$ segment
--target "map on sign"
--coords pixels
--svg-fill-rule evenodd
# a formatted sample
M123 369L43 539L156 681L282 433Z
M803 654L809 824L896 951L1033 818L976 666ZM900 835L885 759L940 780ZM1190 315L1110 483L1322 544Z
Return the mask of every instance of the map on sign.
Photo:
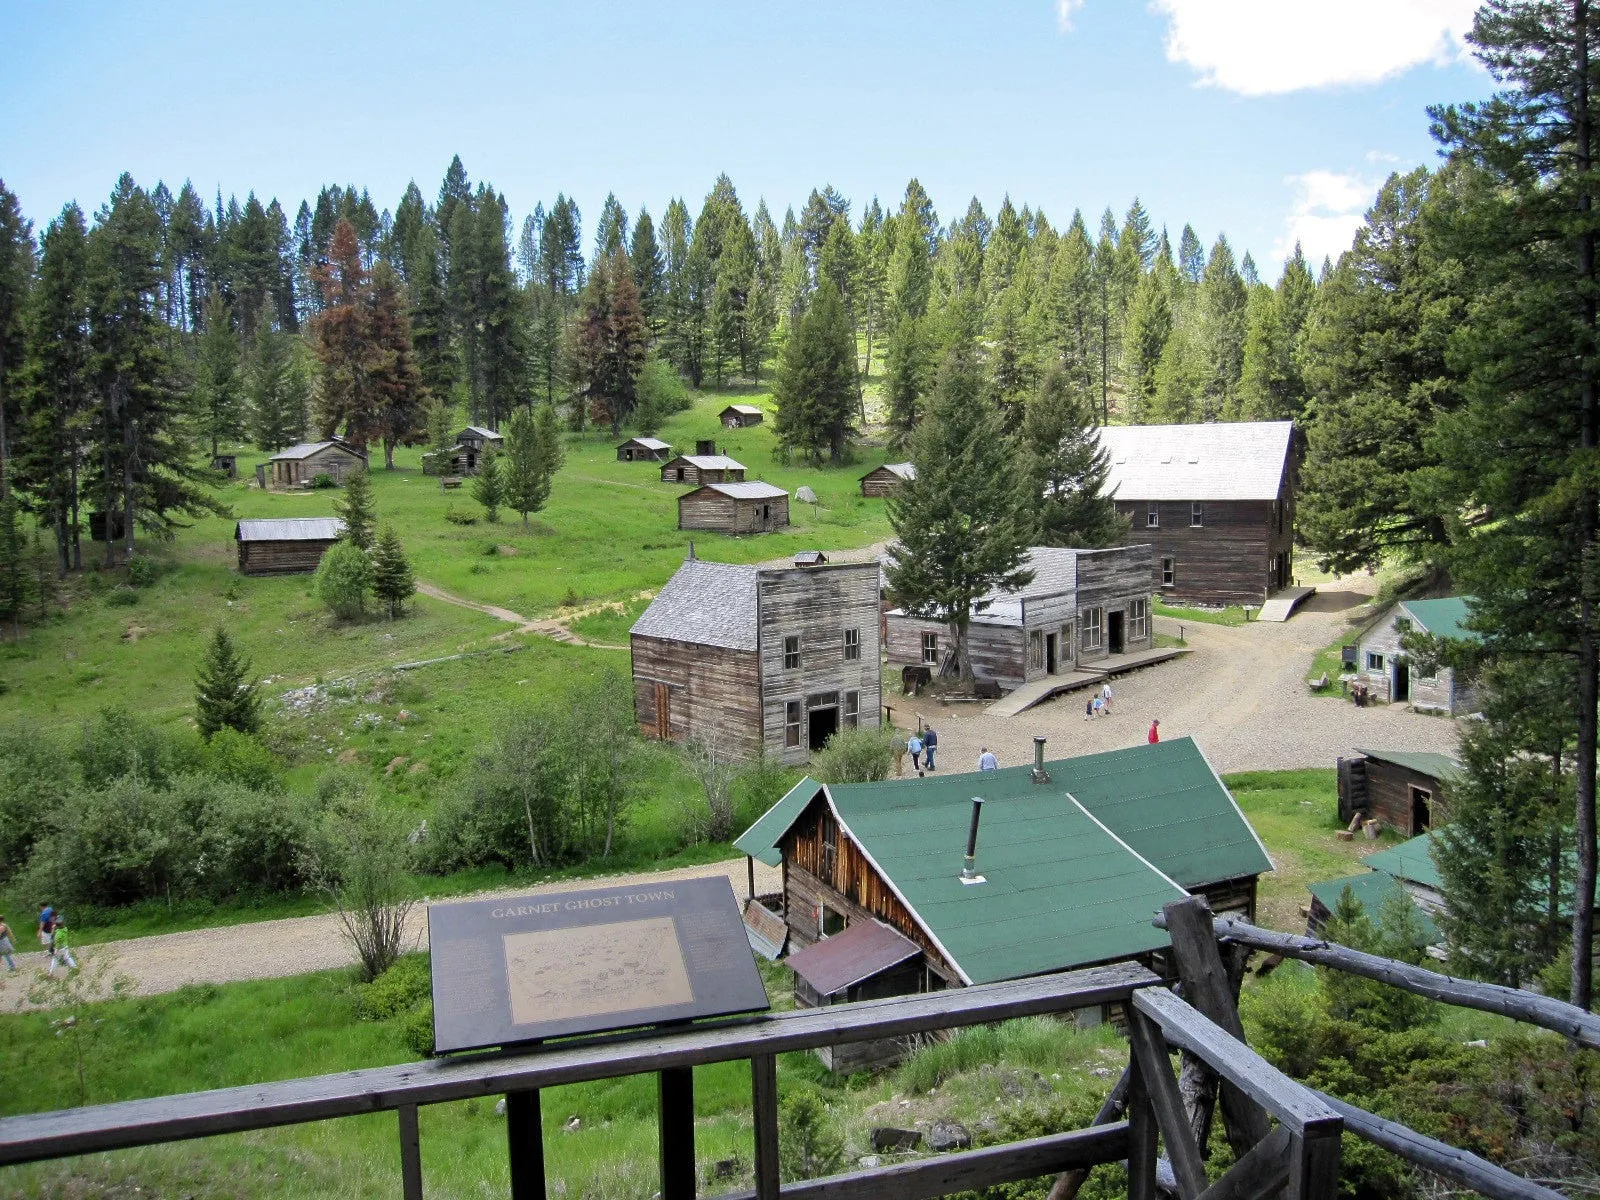
M728 879L720 877L430 905L428 909L436 1052L503 1046L571 1035L764 1010L769 1005Z

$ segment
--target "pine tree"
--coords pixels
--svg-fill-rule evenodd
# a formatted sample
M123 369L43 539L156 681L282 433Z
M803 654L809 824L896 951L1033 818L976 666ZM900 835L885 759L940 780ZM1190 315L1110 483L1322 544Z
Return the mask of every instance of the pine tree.
M456 435L459 430L458 412L446 397L434 396L428 410L427 421L427 435L430 448L435 453L448 453L456 443Z
M1205 255L1203 246L1192 227L1186 223L1180 238L1178 250L1178 268L1183 279L1191 285L1197 285L1201 280L1205 267Z
M21 527L19 506L15 493L0 497L0 618L10 618L14 640L20 639L21 617L34 593L34 579L30 568L27 538Z
M344 438L361 447L379 436L380 428L376 397L368 381L374 358L369 305L369 280L353 224L341 218L334 229L327 262L317 267L317 278L322 297L322 308L311 324L313 344L320 366L318 423L325 434L337 433L342 425Z
M498 523L499 509L505 497L498 455L493 449L486 449L478 462L478 473L474 479L473 496L485 509L486 520L491 524Z
M370 551L373 544L375 517L375 505L370 474L364 469L359 469L346 476L342 496L334 501L335 512L344 522L343 540L364 551Z
M887 271L887 281L890 316L897 322L904 316L920 318L926 313L931 295L933 253L938 237L938 220L931 201L919 181L913 178L908 184L900 209L895 218L895 240Z
M11 445L20 409L13 384L21 364L25 331L23 316L35 268L31 223L24 218L17 198L0 179L0 495L9 490L10 461L15 451Z
M410 326L398 275L388 263L379 261L373 270L369 307L369 335L373 363L367 382L372 391L376 433L383 445L386 469L394 469L393 455L396 445L417 445L424 439L428 397L416 362Z
M305 433L309 392L304 365L298 361L297 337L275 332L264 322L258 322L254 354L248 376L252 438L258 446L268 450L278 450L301 441Z
M888 424L892 435L900 445L907 442L920 419L923 399L930 385L932 363L929 343L922 322L906 314L891 329L885 356L885 387L888 410Z
M943 360L926 414L911 440L911 458L917 472L888 503L889 518L897 539L890 552L886 581L909 614L950 624L955 637L955 668L962 681L973 677L967 636L974 602L993 589L1024 586L1033 576L1024 566L1032 523L1024 490L1017 484L1012 443L1004 434L997 413L984 397L981 375L970 353L956 350Z
M411 567L394 526L386 522L371 555L372 567L372 591L385 604L388 618L392 620L403 614L404 603L415 593L416 587Z
M816 298L781 352L774 391L776 407L775 434L786 452L800 451L819 465L825 452L835 465L843 461L858 396L854 331L833 284L825 280L817 289Z
M596 264L620 252L626 255L628 247L628 218L625 210L617 200L614 193L608 193L596 226L596 239L595 260Z
M545 471L539 442L540 434L536 419L528 409L518 409L507 426L504 455L500 465L505 504L521 515L524 531L528 528L529 513L541 510L548 497L550 481Z
M1247 295L1244 283L1237 270L1232 250L1224 236L1219 235L1208 260L1199 288L1201 344L1206 361L1206 374L1202 402L1202 418L1214 420L1236 406L1237 390L1243 367Z
M231 307L219 293L213 292L207 303L204 330L197 343L195 366L200 415L214 458L218 453L220 443L234 441L242 436L244 427L244 398L241 380L239 341L234 331Z
M245 734L256 734L260 728L262 702L249 660L240 654L225 627L219 624L214 630L196 678L196 724L203 738L209 741L220 729L229 728Z
M660 338L663 331L663 306L665 299L665 267L655 234L654 223L646 208L641 207L634 228L628 254L641 309L652 340Z
M1034 523L1033 543L1038 545L1095 549L1118 544L1127 532L1127 521L1117 514L1114 502L1105 492L1111 462L1100 443L1092 400L1074 387L1064 369L1058 366L1048 371L1027 406L1021 434Z
M1139 423L1148 420L1157 389L1157 369L1172 333L1173 317L1166 278L1172 271L1170 264L1163 264L1140 278L1129 311L1123 346L1124 356L1123 376L1127 392L1126 416L1130 422Z
M577 328L576 365L590 404L602 406L610 420L612 436L616 437L638 403L638 378L645 361L647 333L627 257L619 253L596 266L584 290Z
M545 404L538 407L535 417L540 472L546 481L545 492L549 494L554 478L565 462L565 449L554 405Z
M1080 215L1076 213L1066 233L1057 240L1043 293L1035 304L1034 339L1039 346L1041 369L1056 361L1064 365L1073 381L1085 388L1097 388L1099 358L1096 280L1094 274L1093 249Z

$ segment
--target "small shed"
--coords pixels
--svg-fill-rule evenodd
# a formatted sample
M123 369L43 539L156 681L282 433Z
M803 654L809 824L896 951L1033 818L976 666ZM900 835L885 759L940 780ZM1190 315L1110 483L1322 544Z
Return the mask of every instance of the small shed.
M1393 876L1379 870L1370 870L1361 874L1307 885L1311 898L1307 927L1308 936L1319 937L1345 890L1349 889L1366 914L1375 924L1379 921L1384 904L1395 894L1403 895L1416 906L1421 932L1417 942L1419 948L1433 946L1442 941L1442 935L1429 912L1418 904Z
M1432 853L1434 832L1430 831L1368 856L1363 862L1369 869L1387 874L1402 884L1423 911L1432 917L1446 908L1442 879Z
M211 469L221 473L232 479L238 479L238 468L237 455L229 454L218 454L212 457L210 465Z
M489 448L498 450L502 448L504 438L496 430L475 426L467 426L456 435L457 445L469 449L478 454Z
M861 494L866 497L883 497L897 492L904 482L916 479L915 465L910 462L903 462L883 465L861 477L860 484Z
M661 478L663 482L687 484L697 486L709 483L740 482L745 479L746 467L729 456L715 454L678 455L663 464Z
M308 487L319 475L326 475L339 485L351 472L367 469L367 455L342 439L334 438L322 441L297 444L280 452L268 461L265 472L258 472L258 478L264 477L268 487Z
M663 461L671 457L672 448L670 444L652 437L635 437L617 446L617 461L622 462L653 461Z
M1402 640L1410 633L1426 633L1442 639L1470 642L1481 641L1477 633L1465 627L1473 600L1468 595L1399 601L1389 607L1368 628L1356 644L1355 674L1374 696L1389 703L1410 703L1413 709L1455 716L1476 711L1476 698L1471 683L1447 665L1414 663Z
M696 445L695 454L705 456L713 456L719 453L714 439L696 439Z
M344 521L335 517L248 519L237 522L235 533L239 572L248 575L307 573L315 571L324 552L340 538L344 531Z
M763 409L752 405L730 404L721 411L719 418L723 426L730 429L748 427L761 424L764 419Z
M787 527L789 523L789 497L784 489L761 482L707 483L679 498L679 528L713 530L733 534L760 533Z
M826 564L828 560L823 552L815 550L804 550L795 552L793 560L795 567L806 567Z
M791 954L785 961L794 973L794 997L797 1007L815 1008L856 1001L911 994L924 990L924 972L921 947L882 921L868 918L856 921L837 934L827 937ZM828 1070L848 1073L898 1061L907 1051L903 1039L879 1039L817 1048L816 1053Z
M1448 755L1434 752L1377 750L1358 748L1356 757L1338 759L1338 810L1341 825L1348 825L1359 811L1389 830L1410 838L1446 821L1445 804L1448 784L1460 774L1460 764Z

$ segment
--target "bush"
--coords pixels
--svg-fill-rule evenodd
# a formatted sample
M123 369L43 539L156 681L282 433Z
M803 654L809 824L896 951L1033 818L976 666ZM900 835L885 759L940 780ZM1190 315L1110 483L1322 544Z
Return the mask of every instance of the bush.
M893 731L888 726L845 728L829 738L823 749L813 754L809 774L821 783L857 783L882 781L889 777L893 764Z
M844 1161L844 1142L820 1093L810 1084L802 1084L781 1095L779 1107L781 1176L785 1183L833 1174Z
M367 1020L385 1020L403 1014L431 995L430 956L426 953L404 955L371 982L358 985L356 1009L358 1017Z
M365 552L351 543L341 540L325 551L314 577L313 589L318 599L340 620L355 620L364 615L366 598L372 586L373 578L371 562Z
M137 555L129 559L126 565L126 577L128 584L136 588L150 587L155 581L158 575L158 568L155 560L143 555Z
M137 589L127 584L119 584L113 588L106 594L105 601L108 606L127 607L137 605L140 598Z
M410 847L404 825L396 813L379 807L365 791L350 792L343 776L337 786L341 792L327 814L310 853L306 856L307 872L335 903L344 933L356 951L365 978L377 979L402 953L407 916L414 903L409 893Z
M637 395L640 408L646 408L658 418L690 410L693 402L687 387L675 368L659 358L651 357L646 360L637 380Z
M298 891L307 884L306 861L316 830L317 804L303 795L273 795L221 780L191 777L184 780L179 790L198 794L200 802L200 841L202 853L195 889L217 900L242 894L265 894Z
M79 739L73 758L85 784L91 788L102 787L121 776L135 775L161 788L175 774L199 768L200 740L171 736L120 708L104 708L93 718L80 724Z
M0 881L21 872L36 842L46 831L51 814L61 809L71 795L73 764L63 748L41 730L17 726L0 732Z
M101 787L81 788L50 815L49 826L36 843L24 877L29 894L63 902L120 905L158 896L185 895L194 881L199 847L193 833L196 815L184 810L179 796L130 774Z
M313 477L311 485L313 489L329 489L338 487L337 483L331 475L326 473L320 473Z
M459 526L469 526L477 524L477 518L474 514L457 511L453 506L448 509L444 515L446 521Z

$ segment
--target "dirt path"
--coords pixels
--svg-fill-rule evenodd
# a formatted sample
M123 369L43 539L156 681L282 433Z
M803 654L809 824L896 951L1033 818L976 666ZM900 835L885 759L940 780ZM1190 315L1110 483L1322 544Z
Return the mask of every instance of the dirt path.
M572 632L567 623L610 607L609 603L593 605L587 608L573 610L562 618L530 619L503 607L471 601L446 592L434 585L418 580L416 586L420 593L443 602L474 610L515 625L517 629L498 635L495 640L500 640L515 634L534 634L575 646L614 650L628 650L627 646L585 640Z
M96 954L115 953L114 974L129 978L133 994L152 996L190 985L283 977L352 964L356 958L335 913L165 934L83 947L74 952L85 966ZM657 872L646 872L505 889L452 899L469 899L504 894L533 894L635 883L659 883L692 878L727 878L741 902L747 894L747 864L743 857L722 862ZM8 974L0 964L0 1013L29 1009L26 994L37 972L46 965L46 955L34 952L15 955L20 970ZM426 909L418 903L407 922L408 947L427 949ZM755 863L757 893L781 890L781 870ZM32 942L31 932L22 940L23 947Z

